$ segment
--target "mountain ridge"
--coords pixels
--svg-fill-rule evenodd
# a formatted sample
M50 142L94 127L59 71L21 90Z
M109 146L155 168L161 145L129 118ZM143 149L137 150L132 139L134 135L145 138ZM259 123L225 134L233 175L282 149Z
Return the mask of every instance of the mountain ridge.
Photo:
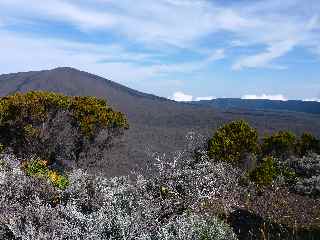
M216 98L218 99L207 100L203 100L196 102L191 103L206 106L210 106L224 110L229 109L233 109L238 108L236 109L257 110L262 110L285 111L302 112L316 114L320 114L320 103L315 101L290 100L283 101L279 100L259 99L252 99L230 98Z

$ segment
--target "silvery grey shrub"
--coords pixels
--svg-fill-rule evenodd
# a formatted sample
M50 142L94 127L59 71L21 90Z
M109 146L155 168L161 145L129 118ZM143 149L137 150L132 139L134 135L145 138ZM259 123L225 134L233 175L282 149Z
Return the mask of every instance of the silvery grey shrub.
M27 176L19 167L20 160L11 154L2 154L0 160L0 237L11 239L33 240L38 239L148 239L170 240L177 239L199 239L230 240L237 239L230 227L210 214L201 211L201 204L205 201L214 201L215 198L224 199L224 206L227 211L237 205L238 188L237 181L239 171L224 163L214 164L204 161L191 166L187 160L181 165L181 154L171 162L163 161L158 157L159 175L147 179L143 176L138 174L134 177L120 177L106 178L100 175L91 175L80 169L73 170L69 173L70 187L63 191L56 189L45 180L37 179Z

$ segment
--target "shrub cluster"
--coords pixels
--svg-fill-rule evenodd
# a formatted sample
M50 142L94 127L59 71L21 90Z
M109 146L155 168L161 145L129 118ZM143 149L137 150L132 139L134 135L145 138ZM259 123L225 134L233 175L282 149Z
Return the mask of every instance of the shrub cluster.
M15 153L21 156L29 155L27 156L35 155L43 159L49 159L51 163L56 161L68 164L73 164L76 162L80 162L84 159L91 159L85 162L93 162L101 156L104 149L110 147L115 136L120 136L124 129L128 128L127 120L123 114L115 111L107 105L106 101L93 97L72 97L50 92L33 91L24 94L20 93L5 97L0 98L0 142L4 142L10 147L14 149Z

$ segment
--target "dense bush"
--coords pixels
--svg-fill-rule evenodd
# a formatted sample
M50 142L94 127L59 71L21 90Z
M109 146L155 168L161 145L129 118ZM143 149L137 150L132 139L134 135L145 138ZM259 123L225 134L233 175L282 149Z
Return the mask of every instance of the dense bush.
M284 159L291 155L294 155L295 151L296 141L296 137L293 133L285 131L280 131L270 136L266 136L263 140L263 142L261 148L264 155L272 155L272 156Z
M121 135L122 131L128 127L126 119L122 113L113 111L104 100L93 97L71 97L49 92L29 92L24 94L18 93L11 96L4 97L0 99L0 142L4 142L10 147L14 149L15 153L22 156L35 154L43 159L47 159L52 162L57 161L64 161L65 164L71 164L82 159L89 159L94 162L94 158L99 158L104 149L110 146L114 137Z
M235 121L225 125L217 130L212 139L209 140L208 147L208 153L209 157L225 161L232 163L239 163L244 156L248 153L256 153L258 148L258 135L257 131L249 126L249 124L244 121Z

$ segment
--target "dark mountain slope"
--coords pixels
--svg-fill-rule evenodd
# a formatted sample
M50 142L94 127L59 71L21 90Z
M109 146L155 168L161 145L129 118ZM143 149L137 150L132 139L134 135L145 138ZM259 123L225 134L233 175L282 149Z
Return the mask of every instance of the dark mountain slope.
M25 92L31 90L45 90L59 92L69 95L91 95L104 98L116 109L125 113L129 119L130 128L125 135L123 141L119 144L98 163L96 168L105 172L110 175L127 173L136 167L145 168L146 162L150 160L150 155L155 152L168 153L185 148L186 144L185 139L186 134L191 131L200 133L206 136L211 135L214 128L228 121L239 118L246 119L261 132L267 132L282 129L289 129L299 134L305 131L311 131L320 137L320 116L311 114L250 110L219 111L209 106L179 103L152 95L139 92L103 78L71 68L59 68L51 70L0 75L0 95L2 96L19 91Z
M301 112L317 114L320 114L320 102L311 102L298 100L278 101L273 100L255 99L257 100L251 99L227 98L219 98L221 99L205 100L194 103L201 105L210 106L224 110L231 109L263 110L288 111Z

